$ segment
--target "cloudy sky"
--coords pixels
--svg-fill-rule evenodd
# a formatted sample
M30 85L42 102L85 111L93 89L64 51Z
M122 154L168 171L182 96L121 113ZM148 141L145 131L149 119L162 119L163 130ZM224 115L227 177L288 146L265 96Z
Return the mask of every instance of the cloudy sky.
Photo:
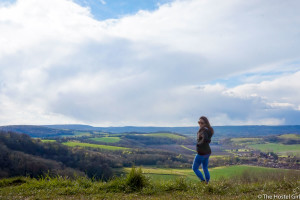
M285 125L300 124L300 0L255 0L251 1L237 0L101 0L0 0L0 125L17 124L58 124L77 123L99 126L197 126L197 119L203 115L207 116L213 125Z

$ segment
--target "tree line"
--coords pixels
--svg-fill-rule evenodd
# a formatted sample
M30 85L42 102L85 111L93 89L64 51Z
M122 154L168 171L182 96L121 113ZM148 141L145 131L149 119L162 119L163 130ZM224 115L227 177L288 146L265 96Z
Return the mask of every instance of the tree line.
M0 131L0 178L15 176L23 176L38 177L46 173L72 176L76 174L82 176L98 179L107 180L115 175L114 170L116 168L129 167L133 165L156 165L160 167L171 167L175 168L182 167L190 167L193 157L191 156L180 156L177 154L169 151L141 148L133 148L128 151L121 150L113 151L91 148L68 147L57 142L43 142L39 139L34 139L27 135L8 131Z

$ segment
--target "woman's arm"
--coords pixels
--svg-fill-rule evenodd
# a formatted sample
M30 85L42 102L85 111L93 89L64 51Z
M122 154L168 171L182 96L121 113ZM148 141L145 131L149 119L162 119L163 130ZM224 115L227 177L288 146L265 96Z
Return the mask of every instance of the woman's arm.
M210 137L209 139L208 131L206 130L201 133L203 134L200 134L198 140L197 141L197 145L202 145L204 143L210 143L211 141Z
M209 143L211 142L211 139L210 139L208 130L205 130L203 134L204 134L204 142Z
M203 133L200 133L197 140L197 145L201 145L205 142L204 141Z

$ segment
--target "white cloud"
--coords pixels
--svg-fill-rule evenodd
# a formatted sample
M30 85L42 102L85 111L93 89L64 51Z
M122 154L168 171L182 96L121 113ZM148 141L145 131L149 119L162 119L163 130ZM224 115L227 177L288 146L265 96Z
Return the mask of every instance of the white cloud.
M84 123L101 126L136 125L174 126L193 125L200 115L207 115L213 120L211 124L300 124L294 117L299 115L300 99L299 92L299 50L300 52L298 1L283 3L279 1L253 1L249 2L231 1L182 0L162 5L155 12L141 11L135 15L115 20L98 21L93 19L89 8L82 7L69 0L20 0L11 5L1 5L0 10L0 124ZM229 88L222 84L201 84L221 78L241 77L249 72L255 74L236 87ZM272 71L281 72L272 76Z
M296 91L300 91L300 69L298 72L288 75L283 76L273 80L267 81L263 81L259 83L248 84L244 84L228 90L230 94L241 97L254 96L259 96L265 99L270 102L274 105L281 106L293 105L296 107L300 106L300 94Z
M106 5L106 1L103 0L99 0L101 4Z

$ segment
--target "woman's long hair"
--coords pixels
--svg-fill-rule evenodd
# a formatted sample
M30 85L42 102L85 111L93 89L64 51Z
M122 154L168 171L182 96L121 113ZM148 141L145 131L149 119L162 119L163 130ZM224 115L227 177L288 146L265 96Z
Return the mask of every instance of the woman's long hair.
M205 126L211 131L212 135L214 134L214 130L211 126L209 120L206 118L208 117L202 116L198 119L200 120L201 119L205 122Z

